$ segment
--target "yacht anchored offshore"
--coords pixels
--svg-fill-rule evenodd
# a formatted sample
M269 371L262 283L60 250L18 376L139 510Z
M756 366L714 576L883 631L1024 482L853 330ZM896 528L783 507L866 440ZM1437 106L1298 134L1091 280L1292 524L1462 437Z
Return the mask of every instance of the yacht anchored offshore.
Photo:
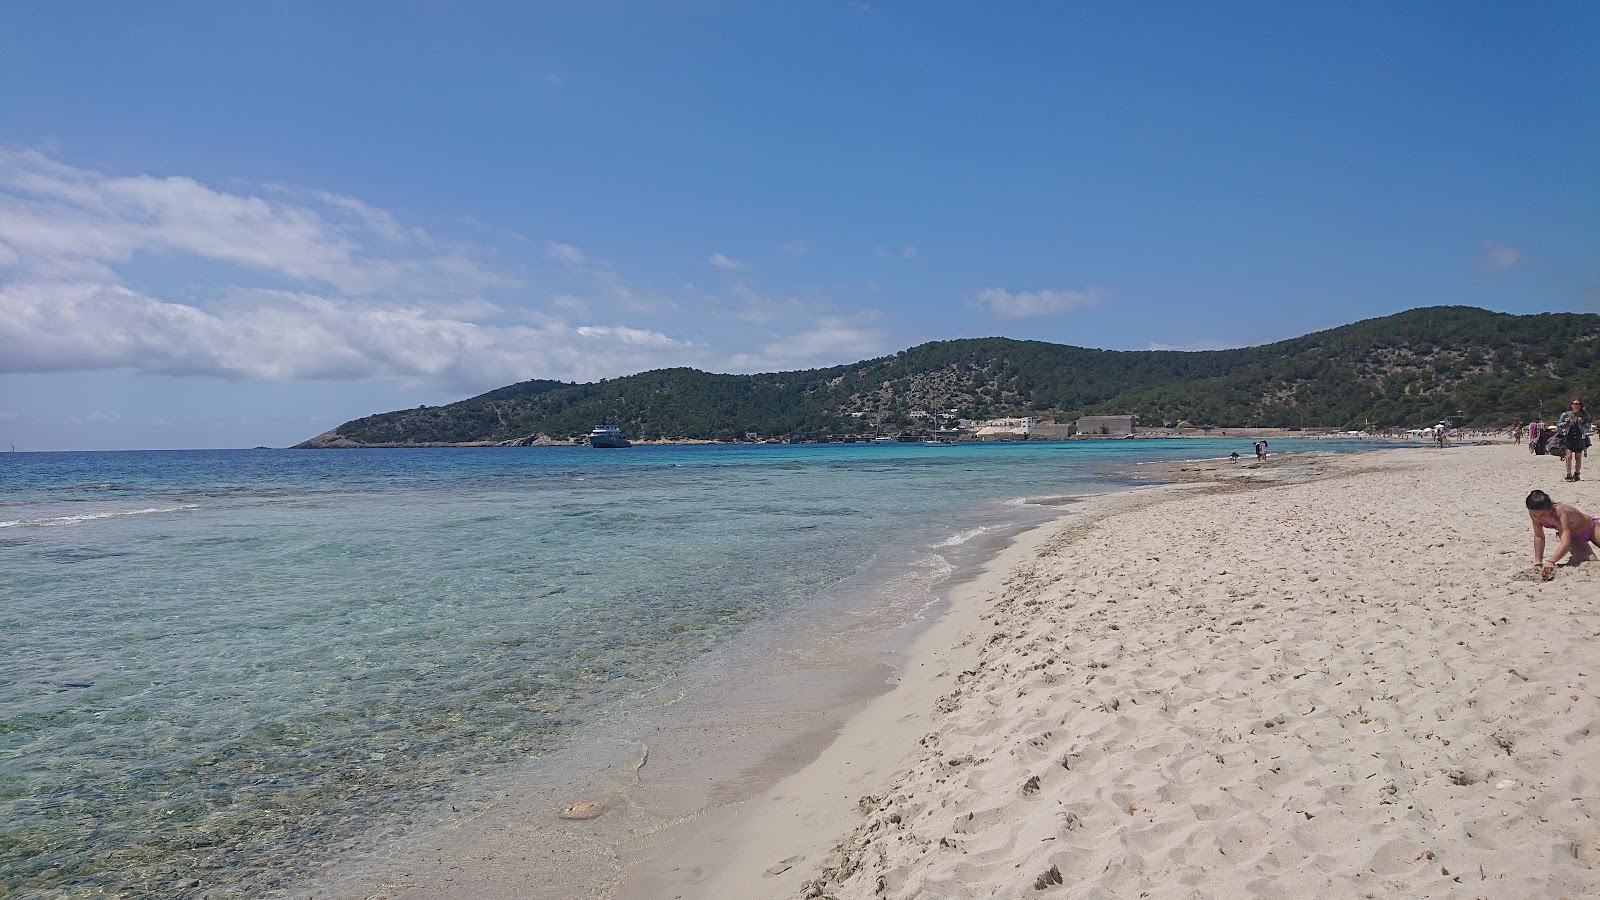
M618 427L610 425L596 425L588 435L589 446L596 448L626 448L631 447L631 443L625 438L622 432Z

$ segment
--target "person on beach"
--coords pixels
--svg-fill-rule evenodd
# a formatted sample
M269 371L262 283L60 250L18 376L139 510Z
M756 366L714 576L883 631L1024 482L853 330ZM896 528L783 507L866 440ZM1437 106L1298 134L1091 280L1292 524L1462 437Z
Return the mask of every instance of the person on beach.
M1542 490L1533 490L1527 497L1525 503L1532 523L1534 559L1532 565L1540 570L1541 577L1548 577L1562 558L1570 553L1570 564L1576 564L1596 558L1590 544L1600 547L1600 536L1597 532L1598 519L1569 504L1555 502ZM1544 556L1545 529L1555 530L1560 541L1554 552L1548 557Z
M1237 451L1233 451L1230 455L1231 462L1235 463L1239 460L1240 456Z
M1258 461L1265 461L1267 454L1267 442L1264 440L1254 442L1253 447Z
M1571 401L1570 408L1559 416L1556 423L1556 440L1561 451L1566 471L1565 481L1581 481L1581 467L1583 458L1589 442L1587 434L1591 422L1581 400L1575 399Z

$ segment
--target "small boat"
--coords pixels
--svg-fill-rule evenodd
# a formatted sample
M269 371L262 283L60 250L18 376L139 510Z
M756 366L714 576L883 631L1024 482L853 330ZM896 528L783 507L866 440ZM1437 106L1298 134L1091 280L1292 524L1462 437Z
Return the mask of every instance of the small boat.
M626 448L631 447L631 443L625 438L622 432L618 427L610 425L596 425L588 435L589 446L596 448Z

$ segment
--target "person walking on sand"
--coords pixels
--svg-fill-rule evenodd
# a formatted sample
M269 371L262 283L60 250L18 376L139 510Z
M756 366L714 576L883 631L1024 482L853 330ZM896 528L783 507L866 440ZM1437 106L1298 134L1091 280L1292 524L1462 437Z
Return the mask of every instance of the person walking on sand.
M1555 502L1542 490L1533 490L1524 501L1532 522L1534 558L1532 565L1540 570L1541 577L1548 577L1562 558L1570 553L1570 564L1576 564L1596 558L1590 544L1600 547L1600 536L1597 532L1598 519L1569 504ZM1546 529L1555 530L1560 541L1554 552L1546 558L1544 553Z
M1566 472L1566 481L1581 481L1581 468L1583 457L1589 442L1587 434L1591 422L1581 400L1573 399L1569 408L1559 416L1556 423L1556 439L1561 450Z

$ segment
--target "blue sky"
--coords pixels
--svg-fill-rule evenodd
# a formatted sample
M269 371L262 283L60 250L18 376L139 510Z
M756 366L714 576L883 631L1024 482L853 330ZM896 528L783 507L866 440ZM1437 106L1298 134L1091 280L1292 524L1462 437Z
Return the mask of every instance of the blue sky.
M808 368L887 354L929 340L996 335L1117 349L1252 346L1423 305L1466 304L1515 313L1600 310L1600 3L1010 3L685 0L647 3L44 3L0 5L0 444L27 450L287 446L361 414L454 400L530 377L586 381L679 364L728 373Z

